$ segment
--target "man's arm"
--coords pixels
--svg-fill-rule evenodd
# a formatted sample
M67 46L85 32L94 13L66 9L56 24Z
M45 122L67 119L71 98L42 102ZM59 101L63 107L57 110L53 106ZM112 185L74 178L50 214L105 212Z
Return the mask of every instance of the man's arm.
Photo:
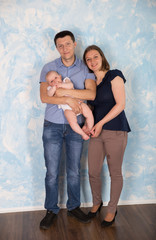
M55 96L56 97L52 96L54 97L50 97L47 95L47 91L48 83L46 82L41 82L40 85L40 95L41 101L42 103L55 104L65 104L66 102L65 103L65 99L64 97L60 98Z
M60 88L56 90L55 96L60 97L67 96L68 94L68 96L84 100L94 100L96 95L96 84L94 80L90 79L86 79L85 84L85 89L80 89L82 90L76 89L69 89L71 90L66 89L62 89Z
M47 95L47 91L48 83L46 82L41 82L40 85L40 95L41 101L42 103L53 104L68 104L76 114L80 112L81 112L81 105L79 103L79 99L68 97L60 97L54 96L50 97Z

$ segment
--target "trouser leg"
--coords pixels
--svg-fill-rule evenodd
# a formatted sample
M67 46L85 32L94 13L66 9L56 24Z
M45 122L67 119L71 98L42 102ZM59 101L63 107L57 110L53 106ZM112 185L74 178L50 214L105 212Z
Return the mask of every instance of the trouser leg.
M115 213L119 199L122 189L123 185L122 166L123 159L124 153L127 143L127 132L119 131L104 131L106 132L102 134L105 134L105 147L107 159L108 166L111 180L110 200L108 204L108 206L107 211L111 213Z
M83 144L83 140L81 136L72 130L72 128L68 124L65 137L66 151L66 161L67 181L67 195L68 193L67 207L69 211L75 209L75 208L80 206L80 161L82 153Z
M101 185L102 187L101 178L101 172L105 155L104 145L102 139L99 137L95 138L91 138L89 143L88 154L88 162L89 174L89 178L91 189L93 200L93 205L97 205L101 203L102 199L101 192Z
M59 210L58 203L58 179L60 160L62 150L63 138L63 133L62 128L63 130L63 125L61 124L56 124L46 121L44 122L43 139L44 153L46 169L45 185L46 191L45 204L45 208L52 211L56 214L57 214Z

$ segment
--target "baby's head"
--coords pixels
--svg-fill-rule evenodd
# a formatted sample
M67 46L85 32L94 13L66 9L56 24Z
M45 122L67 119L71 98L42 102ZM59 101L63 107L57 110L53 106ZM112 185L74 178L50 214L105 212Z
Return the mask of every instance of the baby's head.
M50 86L54 86L56 84L60 82L62 82L62 80L61 75L60 75L55 71L49 71L46 75L46 80Z

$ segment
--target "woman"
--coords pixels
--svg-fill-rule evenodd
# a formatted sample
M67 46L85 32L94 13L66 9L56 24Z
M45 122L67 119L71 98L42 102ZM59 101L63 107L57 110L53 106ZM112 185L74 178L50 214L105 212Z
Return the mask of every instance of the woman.
M88 101L93 107L93 112L95 124L90 133L91 137L89 144L88 154L89 178L93 199L93 205L91 211L87 214L91 218L95 217L103 205L101 193L101 180L100 176L105 156L106 156L111 180L110 200L107 207L107 213L101 224L102 227L111 226L115 220L117 212L117 206L123 185L122 168L123 157L127 142L127 134L130 130L130 128L126 118L124 110L125 106L125 93L124 84L126 81L121 71L117 70L110 70L109 64L100 48L94 45L91 45L85 50L83 58L90 71L94 73L96 77L97 91L96 97L94 101Z

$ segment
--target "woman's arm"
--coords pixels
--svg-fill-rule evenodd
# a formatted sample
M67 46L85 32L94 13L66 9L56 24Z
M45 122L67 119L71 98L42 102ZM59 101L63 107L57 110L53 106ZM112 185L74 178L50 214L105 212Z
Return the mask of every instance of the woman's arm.
M116 102L116 104L114 106L105 117L94 126L91 132L92 136L93 137L97 137L100 133L104 124L115 118L117 116L124 110L125 106L125 89L123 79L118 76L111 81L113 96L114 94L114 98Z

